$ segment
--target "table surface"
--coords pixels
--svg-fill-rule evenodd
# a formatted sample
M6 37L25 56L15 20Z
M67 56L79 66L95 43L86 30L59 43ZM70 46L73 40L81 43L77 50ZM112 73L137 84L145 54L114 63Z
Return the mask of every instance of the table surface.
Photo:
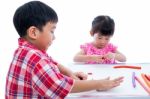
M83 92L79 93L71 93L65 98L68 99L72 98L83 99L87 98L90 99L100 98L105 99L125 99L134 99L132 98L141 99L142 98L146 99L150 99L150 95L142 88L140 84L136 81L136 85L135 89L132 85L132 73L135 72L136 76L140 78L143 82L144 83L145 83L141 76L141 73L150 74L150 63L121 63L117 64L68 64L69 68L75 72L76 71L81 71L85 73L92 73L92 78L95 79L103 79L107 77L113 78L121 76L124 76L124 80L122 84L121 82L121 85L117 87L107 91L104 91L98 92L94 90L92 91ZM134 69L124 68L120 68L116 69L112 67L115 66L119 66L121 65L139 66L141 66L141 68L140 70ZM91 79L90 77L89 79Z

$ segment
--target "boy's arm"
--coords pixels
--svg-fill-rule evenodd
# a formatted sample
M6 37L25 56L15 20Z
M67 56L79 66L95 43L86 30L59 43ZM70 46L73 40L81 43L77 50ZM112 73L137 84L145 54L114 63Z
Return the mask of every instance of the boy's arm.
M75 72L75 73L68 68L67 68L64 66L60 64L57 64L57 66L62 74L66 75L74 79L79 80L83 80L87 79L87 75L82 72Z
M32 73L32 85L33 91L34 91L40 95L44 97L47 97L51 99L55 97L56 98L63 98L69 93L72 88L74 81L73 79L67 76L65 76L61 73L54 69L58 69L56 68L52 68L54 64L49 64L49 61L42 59L34 66Z
M72 71L68 68L67 68L64 66L60 64L57 64L57 68L58 67L60 72L65 75L71 77L73 75L73 71Z
M75 55L73 60L76 62L87 62L92 61L101 63L103 60L102 58L104 57L100 55L86 55L82 49L80 52L79 52Z
M63 75L59 72L53 70L49 64L48 66L48 62L44 60L41 60L35 67L33 71L32 72L32 83L33 89L41 95L47 97L51 98L54 97L62 98L66 96L69 92L80 92L92 90L107 90L120 85L120 84L123 80L123 77L120 77L113 80L106 79L102 80L74 80L71 78ZM59 65L62 72L64 72L67 70L63 68L62 70L62 67ZM58 92L60 93L56 93L56 91Z
M111 80L109 80L109 78L101 80L78 80L80 79L76 77L78 76L75 76L73 72L69 69L60 64L58 64L58 67L61 73L64 73L62 74L67 75L75 79L73 87L71 91L72 93L79 92L94 90L106 90L119 86L122 81L123 81L123 77L119 77L115 79Z
M94 90L102 91L103 90L108 90L115 87L119 86L122 81L123 81L123 77L119 77L117 78L112 80L108 80L110 79L108 78L101 80L75 80L74 83L73 87L71 91L72 93L79 92L87 91Z

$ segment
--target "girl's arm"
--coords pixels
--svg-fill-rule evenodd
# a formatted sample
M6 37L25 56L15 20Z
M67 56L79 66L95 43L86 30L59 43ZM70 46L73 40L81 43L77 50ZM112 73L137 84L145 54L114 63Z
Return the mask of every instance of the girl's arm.
M73 60L75 61L73 62L86 62L93 61L101 63L103 60L102 59L103 57L99 55L86 55L84 51L82 50L75 55Z
M126 62L126 59L125 54L124 56L121 52L117 51L116 51L114 56L115 60L119 61L120 62Z

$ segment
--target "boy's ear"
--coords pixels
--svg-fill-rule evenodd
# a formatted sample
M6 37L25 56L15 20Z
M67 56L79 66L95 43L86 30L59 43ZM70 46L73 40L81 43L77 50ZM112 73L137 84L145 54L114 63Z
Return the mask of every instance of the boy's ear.
M38 33L39 31L35 26L31 26L27 31L27 33L28 37L32 39L36 39L38 37Z

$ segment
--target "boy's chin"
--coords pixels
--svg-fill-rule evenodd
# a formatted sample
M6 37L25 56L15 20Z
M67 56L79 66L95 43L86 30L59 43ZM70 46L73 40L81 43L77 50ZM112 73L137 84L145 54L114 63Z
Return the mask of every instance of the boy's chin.
M51 43L49 43L48 46L49 47L53 44Z
M48 46L47 49L46 47L44 51L46 51L50 48Z
M52 44L53 43L49 44L48 43L46 50L48 50L48 49Z

